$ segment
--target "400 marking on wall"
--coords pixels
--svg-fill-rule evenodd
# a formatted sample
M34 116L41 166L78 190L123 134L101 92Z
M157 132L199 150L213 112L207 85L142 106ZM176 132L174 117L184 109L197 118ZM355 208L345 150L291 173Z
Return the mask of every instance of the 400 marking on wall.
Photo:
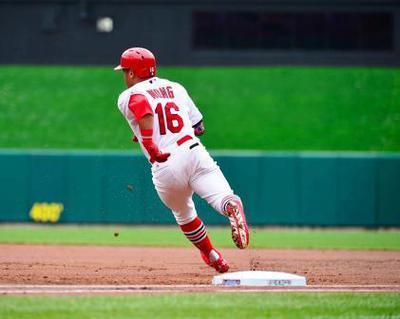
M60 218L61 214L64 209L64 205L61 203L49 203L43 202L45 203L34 203L34 204L31 209L29 214L32 219L36 222L40 222L47 223L45 222L56 223Z

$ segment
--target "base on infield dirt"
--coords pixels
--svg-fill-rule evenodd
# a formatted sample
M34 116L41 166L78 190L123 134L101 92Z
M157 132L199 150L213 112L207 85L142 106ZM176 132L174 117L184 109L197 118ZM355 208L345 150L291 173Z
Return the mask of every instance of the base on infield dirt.
M263 271L242 271L240 272L236 272L228 273L221 275L214 276L212 283L213 285L234 286L306 286L306 278L302 276L281 272Z

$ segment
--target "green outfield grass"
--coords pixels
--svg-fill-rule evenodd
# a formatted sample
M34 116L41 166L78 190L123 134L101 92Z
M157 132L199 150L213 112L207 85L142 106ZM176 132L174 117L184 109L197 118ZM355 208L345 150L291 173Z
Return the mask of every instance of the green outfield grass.
M269 293L247 294L224 294L176 294L123 296L61 297L42 297L1 296L0 301L0 318L5 319L22 319L79 318L112 319L123 318L219 318L241 318L368 318L400 318L400 294L380 293L373 294L361 293L324 293L320 294L310 293Z
M66 244L89 245L153 246L182 247L190 247L191 245L182 234L177 226L165 227L90 226L39 226L1 225L0 230L0 243L37 244ZM279 248L312 249L391 250L400 250L400 231L333 230L287 229L275 229L251 228L251 248ZM217 228L209 227L209 233L214 243L220 247L234 247L230 235L230 228ZM118 236L113 235L118 231Z
M181 83L187 88L204 115L207 131L203 141L211 149L303 150L343 150L400 151L400 69L360 68L313 68L309 67L185 68L159 67L159 75ZM117 109L116 102L118 95L124 88L121 74L113 71L111 67L92 67L0 66L0 148L122 149L138 148L130 142L131 134L127 124Z

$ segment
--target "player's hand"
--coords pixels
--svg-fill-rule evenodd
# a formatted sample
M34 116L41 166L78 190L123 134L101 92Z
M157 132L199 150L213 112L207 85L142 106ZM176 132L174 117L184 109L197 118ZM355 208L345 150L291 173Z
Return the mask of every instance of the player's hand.
M170 155L170 153L162 153L157 146L153 141L144 141L143 144L150 156L150 161L151 163L158 162L166 162Z
M134 135L133 134L132 140L133 142L138 143L139 142L137 137Z
M155 161L160 163L165 162L167 161L170 155L170 153L163 153L159 152L153 159Z

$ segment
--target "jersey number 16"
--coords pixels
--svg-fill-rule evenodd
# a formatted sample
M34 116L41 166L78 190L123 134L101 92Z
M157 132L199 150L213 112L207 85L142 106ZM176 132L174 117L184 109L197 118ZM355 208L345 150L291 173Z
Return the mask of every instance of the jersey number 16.
M166 103L164 109L161 103L158 103L155 112L157 113L158 117L160 132L161 136L166 134L166 126L170 132L175 133L179 133L182 129L184 125L183 120L180 115L172 112L172 110L179 111L179 107L173 102Z

